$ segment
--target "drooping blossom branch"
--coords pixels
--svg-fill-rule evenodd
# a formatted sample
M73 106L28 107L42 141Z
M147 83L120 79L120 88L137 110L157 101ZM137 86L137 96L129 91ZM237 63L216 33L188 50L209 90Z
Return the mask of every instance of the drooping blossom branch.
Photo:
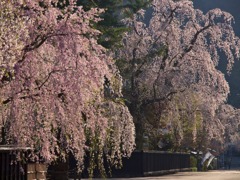
M72 153L78 162L79 168L82 166L85 153L98 151L101 160L104 151L110 162L115 161L120 163L122 156L129 156L134 148L134 127L130 113L124 103L116 103L115 97L121 97L122 79L112 60L107 54L105 49L97 43L97 38L100 32L92 28L92 23L100 20L99 15L103 10L95 8L85 12L82 7L76 5L76 1L40 0L27 0L16 2L4 0L0 4L0 12L6 12L0 15L1 20L7 17L11 20L4 20L5 24L1 23L0 27L6 35L0 35L0 43L10 44L8 50L0 49L0 63L3 67L3 71L0 91L1 107L0 126L4 128L5 137L0 137L6 143L32 147L35 151L34 158L43 157L46 162L50 163L58 159L66 159L68 153ZM104 95L104 76L111 82L112 94L117 95L107 99ZM4 36L9 38L3 41Z

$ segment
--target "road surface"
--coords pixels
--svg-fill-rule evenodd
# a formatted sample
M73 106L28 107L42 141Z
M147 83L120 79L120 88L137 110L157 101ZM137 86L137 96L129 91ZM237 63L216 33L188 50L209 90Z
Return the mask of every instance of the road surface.
M107 180L240 180L240 171L234 170L236 171L225 171L221 170L223 171L218 171L200 172L182 172L171 175L167 175L156 177L147 177L129 178L112 178ZM99 179L95 179L95 178L92 180L101 180Z

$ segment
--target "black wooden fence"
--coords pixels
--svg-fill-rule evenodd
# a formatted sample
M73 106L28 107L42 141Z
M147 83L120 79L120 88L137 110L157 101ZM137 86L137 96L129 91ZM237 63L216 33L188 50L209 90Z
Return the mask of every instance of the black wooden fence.
M173 153L154 151L135 151L129 159L125 158L123 160L123 167L120 169L112 169L112 177L140 177L145 176L158 175L175 172L182 171L190 170L190 154L182 153ZM0 147L0 180L23 180L42 179L46 179L46 165L42 164L32 163L24 163L17 161L17 153L24 153L26 149L25 148L7 147ZM73 157L68 159L70 161L60 168L65 167L66 172L64 173L63 169L56 168L56 166L54 166L48 170L52 170L52 175L57 178L57 180L63 179L67 179L67 176L62 176L65 174L72 178L77 179L80 177L76 171L76 162ZM81 177L87 177L87 173L83 173ZM56 176L59 174L61 176ZM97 176L99 174L94 174Z
M46 172L47 168L45 164L41 164L37 163L29 162L24 161L24 156L27 156L30 149L30 148L23 147L9 146L0 146L0 180L34 180L39 179L43 180L46 179ZM21 158L21 161L19 161L19 158Z
M167 152L151 151L135 151L129 159L123 159L123 165L122 169L113 169L112 174L113 177L138 177L145 176L158 175L177 172L180 171L186 171L190 170L190 154L184 153L171 153Z
M190 154L186 153L174 153L155 151L134 151L129 159L127 158L123 158L123 167L120 169L116 169L112 168L111 177L140 177L147 176L160 175L178 172L181 171L189 171L191 170L190 165ZM77 162L74 162L74 157L72 160L70 157L70 165L71 169L74 169L74 164ZM82 172L82 177L87 178L88 176L86 169ZM95 177L100 177L100 174L96 171L94 174ZM87 163L84 164L87 165ZM104 166L107 167L107 165Z
M27 164L24 164L18 161L17 162L17 157L19 148L15 148L8 146L0 146L0 179L3 180L26 180L27 178L26 174L27 170Z

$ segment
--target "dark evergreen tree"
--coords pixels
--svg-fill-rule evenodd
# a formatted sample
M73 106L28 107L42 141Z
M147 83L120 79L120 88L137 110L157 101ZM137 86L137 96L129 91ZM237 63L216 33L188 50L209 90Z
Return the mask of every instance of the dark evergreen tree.
M95 28L101 31L102 33L98 41L100 44L107 48L112 48L119 45L119 43L122 38L122 34L126 31L128 30L121 22L122 19L126 17L130 17L141 8L146 8L150 2L153 0L78 0L78 5L82 5L86 11L93 7L96 7L105 9L105 12L100 16L103 20L95 24Z

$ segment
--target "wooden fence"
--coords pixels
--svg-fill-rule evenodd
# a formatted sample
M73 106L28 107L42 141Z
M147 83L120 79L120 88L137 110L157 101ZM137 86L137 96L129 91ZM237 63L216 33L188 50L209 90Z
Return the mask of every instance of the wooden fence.
M111 177L139 177L156 175L160 175L172 173L182 171L189 171L191 170L190 165L190 154L186 153L174 153L155 151L134 151L129 159L127 158L123 158L123 168L119 169L112 168ZM71 169L74 169L74 163L75 163L74 159L69 158L71 159L69 160ZM88 177L88 173L86 169L82 172L82 177L86 178ZM94 176L96 177L100 177L99 172L95 170ZM85 159L85 163L89 160ZM106 168L109 165L105 165ZM87 165L87 163L84 164Z
M185 171L190 170L190 154L184 153L173 153L154 151L135 151L129 159L125 158L123 160L123 167L120 169L112 169L112 177L140 177L145 176L158 175L170 173L181 171ZM47 170L47 166L43 164L25 162L25 163L17 161L17 156L22 153L26 153L27 148L5 147L0 147L0 179L3 180L46 180L47 176L46 172ZM80 175L76 172L76 160L71 155L67 163L60 163L56 165L52 165L48 170L50 179L64 180L70 178L76 179L80 179ZM88 177L86 169L82 174L82 177ZM95 176L99 176L99 174L95 174Z
M171 173L181 171L186 171L190 170L190 154L184 153L171 153L167 152L151 151L135 151L129 159L123 159L123 165L122 169L113 169L112 174L113 177L138 177L145 176L158 175Z
M23 157L27 155L28 155L28 150L30 150L30 148L23 147L9 146L0 146L0 180L46 180L46 178L47 168L45 164L33 163L29 162L19 161L18 157L24 158Z

